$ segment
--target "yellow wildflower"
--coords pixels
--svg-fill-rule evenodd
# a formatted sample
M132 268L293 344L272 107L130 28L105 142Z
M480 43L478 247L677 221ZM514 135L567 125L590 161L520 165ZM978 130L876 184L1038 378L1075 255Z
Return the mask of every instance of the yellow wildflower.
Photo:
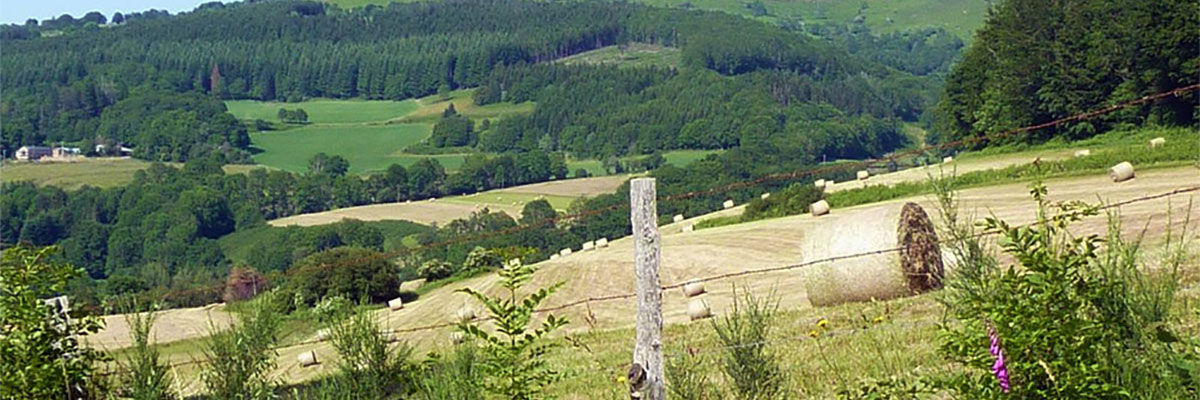
M828 327L828 320L824 318L821 318L817 323L816 325L820 328L825 329Z
M820 332L816 330L811 330L807 335L813 338L816 338L820 336Z

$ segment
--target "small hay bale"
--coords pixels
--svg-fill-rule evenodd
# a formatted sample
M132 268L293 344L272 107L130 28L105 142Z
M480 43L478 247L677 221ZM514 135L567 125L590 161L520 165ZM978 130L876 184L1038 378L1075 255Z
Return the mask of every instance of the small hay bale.
M464 307L460 308L456 314L457 321L461 323L465 323L473 320L476 316L475 312L472 308Z
M600 238L595 241L596 247L601 248L608 247L609 243L608 239L606 238Z
M760 199L765 200L769 198L771 194L769 192L767 193L763 193L761 196L760 194Z
M687 307L687 313L691 321L712 317L711 310L707 302L699 298L690 300Z
M570 248L565 248L561 250L560 249L559 255L564 257L569 255L572 254L572 249Z
M1091 153L1089 149L1081 149L1083 150L1079 150L1074 153L1074 157L1078 158L1083 157L1090 156Z
M1114 182L1122 182L1134 178L1135 176L1134 168L1130 162L1125 161L1110 168L1110 176Z
M702 282L687 282L682 288L684 294L688 297L693 297L705 293L705 288Z
M560 257L559 254L555 253L556 254L551 254L549 258L550 260L554 260Z
M687 225L683 227L681 231L684 232L690 232L694 231L694 225Z
M858 171L856 176L858 180L864 180L869 179L870 175L869 171L865 170L861 170L859 171Z
M330 333L329 329L321 329L317 331L314 335L311 340L316 341L323 341L329 338Z
M943 158L943 163L949 163L953 162L954 158L951 156L948 156Z
M426 279L422 278L402 282L399 288L400 292L414 292L424 285L426 283Z
M818 188L824 189L826 187L827 181L824 179L819 179L814 182L814 186Z
M816 264L805 272L805 285L810 303L814 306L826 306L877 299L884 300L935 290L941 287L945 272L940 249L933 223L923 209L915 203L907 203L899 207L879 207L851 215L843 213L828 223L814 225L804 232L801 247L804 263L892 248L901 250L850 258Z
M825 182L825 188L828 188L836 184L836 181L832 179L827 179Z
M297 358L298 363L303 367L307 367L315 365L319 363L316 356L315 351L310 350L299 354Z
M726 209L728 209L734 207L734 201L730 199L731 200L726 200L723 204L723 208Z
M466 341L466 336L463 332L459 331L455 331L450 333L450 340L452 344L460 344Z
M678 214L673 217L673 222L680 222L684 220L684 216L680 214Z
M403 309L404 305L402 298L398 297L387 302L388 309L392 311L395 311Z
M1150 140L1149 144L1151 148L1156 148L1165 145L1166 141L1165 138L1161 137L1157 137Z
M810 205L810 209L811 213L814 217L824 215L829 213L830 207L828 203L824 200L820 200L815 202Z
M587 241L589 242L584 242L581 247L582 247L581 251L588 251L593 249L595 245L593 241Z

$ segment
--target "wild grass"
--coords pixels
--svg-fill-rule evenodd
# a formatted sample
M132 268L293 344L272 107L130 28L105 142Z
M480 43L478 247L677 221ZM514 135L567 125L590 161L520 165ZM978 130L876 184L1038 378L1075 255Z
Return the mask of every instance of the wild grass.
M408 166L425 157L406 156L399 154L407 146L425 139L430 133L430 127L420 124L396 124L392 125L311 125L288 130L251 133L251 139L254 147L263 151L253 156L255 163L293 172L303 172L307 170L309 160L318 153L342 156L350 162L349 173L360 173L383 170L393 163ZM440 160L463 157L451 155L432 157Z
M681 51L677 48L651 44L634 42L629 44L608 46L558 59L554 62L570 65L614 65L619 67L640 68L648 67L677 68L681 63Z

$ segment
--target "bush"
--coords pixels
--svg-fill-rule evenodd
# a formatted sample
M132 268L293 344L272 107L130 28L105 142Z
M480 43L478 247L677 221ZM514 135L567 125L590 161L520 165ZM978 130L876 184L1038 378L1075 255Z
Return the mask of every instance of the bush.
M63 320L64 314L53 308L44 300L65 291L68 280L84 275L83 269L52 261L57 247L35 248L19 246L4 250L0 258L0 361L0 399L51 399L87 397L91 385L99 382L94 370L95 363L108 359L105 354L79 345L77 338L99 331L102 325L100 320L77 311L66 312L70 319Z
M1039 211L1034 225L1016 227L996 218L987 218L980 226L1000 235L999 246L1018 263L1003 268L994 255L979 250L985 248L956 215L952 193L939 192L951 232L953 251L962 257L943 299L956 323L943 327L941 351L967 367L953 386L964 398L1078 398L1101 399L1129 398L1148 399L1196 398L1198 386L1196 371L1200 370L1196 352L1183 345L1169 325L1181 257L1170 257L1157 269L1143 268L1139 243L1123 240L1115 214L1111 214L1108 237L1096 235L1074 236L1067 231L1070 225L1083 217L1098 214L1098 206L1081 202L1049 203L1045 186L1035 182L1030 191Z
M748 204L742 217L742 221L749 221L808 213L811 203L821 200L823 191L811 184L801 183L795 183L784 190L765 199L755 199Z
M417 268L417 275L430 281L447 278L455 272L454 264L437 259L432 259L425 262Z
M769 298L756 298L747 288L743 288L741 297L734 288L734 301L732 310L721 319L712 319L712 326L723 346L721 361L728 386L732 388L736 398L750 400L775 399L784 396L783 387L786 379L780 364L779 357L768 346L768 340L778 306L778 302Z
M463 333L482 342L485 357L481 367L485 375L484 389L503 398L516 400L542 398L543 388L561 379L561 374L548 366L546 356L553 344L546 343L546 336L567 324L567 320L549 314L539 327L531 330L528 326L534 311L545 299L563 285L562 281L519 298L516 292L534 276L535 268L519 263L506 264L499 272L500 286L507 292L505 296L492 298L469 288L458 289L459 292L468 294L487 309L496 327L496 333L485 331L477 325L463 322L458 327Z
M151 333L157 316L154 310L146 313L130 312L124 318L129 328L132 346L127 353L125 361L121 363L122 368L128 371L124 377L122 385L122 396L137 400L161 400L179 398L172 387L173 381L169 373L170 367L161 362L159 355L159 349L150 343Z
M312 255L301 260L287 284L290 290L299 294L306 304L311 305L321 298L332 296L341 296L354 301L382 302L397 296L399 288L399 268L381 252L353 247L339 247Z
M277 383L269 375L275 368L275 354L272 348L276 343L280 324L280 316L273 307L275 292L269 292L248 304L248 309L238 315L237 322L224 331L218 331L215 327L204 345L205 367L201 372L201 379L211 398L218 400L234 400L273 399Z
M666 358L666 377L669 383L668 387L671 397L686 400L711 400L720 399L721 395L715 384L709 378L708 371L705 367L706 361L702 355L689 347L686 352L680 353Z
M480 383L484 377L480 364L483 360L478 353L477 346L472 343L456 345L450 354L443 356L433 352L425 362L420 372L418 380L418 398L429 400L473 400L483 398L483 391Z
M340 373L326 385L332 389L329 393L338 394L333 398L356 399L380 399L392 394L405 393L410 385L407 361L413 350L406 344L402 344L394 350L389 349L389 340L382 328L368 311L362 309L343 315L328 327L332 345L339 355L338 369Z

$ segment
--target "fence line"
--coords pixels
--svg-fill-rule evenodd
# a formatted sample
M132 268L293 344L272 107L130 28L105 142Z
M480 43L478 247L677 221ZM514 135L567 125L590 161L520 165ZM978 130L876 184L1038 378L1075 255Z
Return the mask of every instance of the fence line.
M1090 119L1126 108L1173 96L1180 96L1186 93L1200 89L1200 83L1197 83L1119 103L1106 107L1038 124L1026 126L996 133L982 135L896 153L884 158L874 158L853 162L765 175L751 180L737 182L702 190L691 191L663 197L658 201L667 202L684 200L700 196L718 194L754 186L771 181L798 179L826 173L848 171L897 158L988 141L1072 122ZM410 248L406 248L319 266L323 269L333 269L360 263L393 258L406 254L477 240L481 240L541 227L552 223L586 218L622 209L626 205L615 205L596 209L561 215L493 232L463 235L451 239ZM165 298L169 296L221 290L224 286L222 283L209 286L170 292L160 296ZM285 273L291 275L307 268L294 268Z

